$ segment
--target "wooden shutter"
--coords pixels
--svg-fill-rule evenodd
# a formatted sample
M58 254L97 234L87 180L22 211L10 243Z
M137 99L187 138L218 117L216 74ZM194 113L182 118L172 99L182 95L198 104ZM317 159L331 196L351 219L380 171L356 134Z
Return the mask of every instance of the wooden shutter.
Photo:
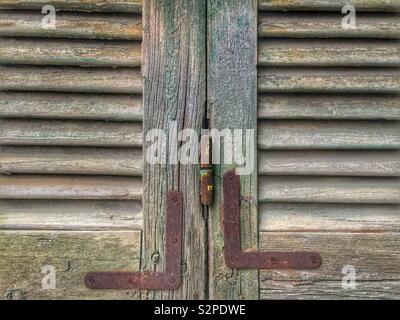
M260 295L262 299L303 298L320 299L343 298L399 298L400 286L399 232L400 202L400 46L398 41L400 34L399 1L350 1L260 0L258 18L258 113L259 233L260 249L299 250L319 251L324 261L320 270L306 271L260 271ZM353 4L356 10L356 29L343 29L341 9L346 4ZM356 287L348 290L342 287L343 269L347 265L354 266L356 273Z
M141 1L61 1L0 1L0 56L0 271L0 296L7 299L50 298L138 298L136 291L97 291L84 288L82 278L85 272L99 270L139 270L142 222L142 116L141 40L142 36ZM41 8L45 5L54 5L57 10L56 29L44 29L41 25L42 17ZM55 290L43 290L41 269L47 265L55 266L57 283Z

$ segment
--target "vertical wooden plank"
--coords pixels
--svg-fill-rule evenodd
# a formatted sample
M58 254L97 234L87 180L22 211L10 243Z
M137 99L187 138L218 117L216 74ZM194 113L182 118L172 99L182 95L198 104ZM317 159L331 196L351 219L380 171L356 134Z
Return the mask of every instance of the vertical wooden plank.
M208 95L211 118L211 127L221 131L225 129L256 129L257 119L257 71L256 67L257 57L257 0L208 0ZM231 270L226 267L223 255L223 238L221 225L222 177L225 172L236 166L225 163L216 166L215 201L210 211L209 230L211 251L210 274L210 290L211 298L220 299L258 299L259 295L258 270ZM251 174L241 177L241 194L246 201L242 201L241 220L242 235L241 240L243 250L257 250L258 245L257 232L257 173L254 169ZM224 149L225 141L221 141L221 159L224 159Z
M144 133L156 128L162 129L167 133L171 121L176 121L178 130L190 128L200 132L204 116L206 93L206 0L147 0L143 2L144 30ZM183 192L184 206L184 232L183 283L180 289L173 291L155 291L143 293L142 297L149 299L206 299L207 272L206 226L199 197L199 169L197 165L168 164L160 165L152 165L145 159L143 179L144 183L144 230L143 253L143 270L164 271L165 223L165 198L168 190L178 190ZM145 137L144 150L145 158L151 144ZM167 158L173 155L169 152L169 142L167 141Z

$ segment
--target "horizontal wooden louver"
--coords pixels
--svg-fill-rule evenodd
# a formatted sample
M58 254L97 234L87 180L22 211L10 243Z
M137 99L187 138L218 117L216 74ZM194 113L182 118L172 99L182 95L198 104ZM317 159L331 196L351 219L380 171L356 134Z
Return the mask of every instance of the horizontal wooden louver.
M73 1L0 1L0 76L0 199L0 229L60 229L83 230L123 229L138 230L142 228L141 204L142 190L142 103L141 44L142 34L141 1L99 1L95 0ZM57 9L56 29L46 29L41 26L43 15L40 10L46 5L52 5Z
M259 214L260 248L271 250L307 250L318 251L324 260L321 269L312 272L298 271L262 271L260 275L261 297L267 299L296 298L397 298L400 287L399 257L400 225L400 44L400 2L395 0L312 1L302 0L259 0L258 87L258 132ZM342 288L342 268L347 265L355 266L357 274L357 288L349 291ZM341 12L344 5L355 5L357 29L344 29L341 24L344 16Z

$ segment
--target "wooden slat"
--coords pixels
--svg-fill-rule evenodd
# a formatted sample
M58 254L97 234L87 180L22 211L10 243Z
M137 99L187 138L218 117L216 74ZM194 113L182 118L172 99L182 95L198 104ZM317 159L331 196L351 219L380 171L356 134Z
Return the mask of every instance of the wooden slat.
M259 202L287 202L336 203L395 204L400 204L400 178L375 178L359 177L355 178L349 177L320 177L266 176L261 176L259 183Z
M78 148L38 147L24 147L0 147L0 173L55 174L107 175L141 176L143 168L143 155L140 148L126 149L90 148Z
M107 39L130 40L140 40L142 37L142 28L140 15L131 14L131 15L90 14L76 13L57 13L56 18L56 28L43 28L42 23L43 15L40 10L32 12L0 11L0 36L37 37L73 38L94 39Z
M400 232L400 205L374 205L370 204L366 205L341 204L283 203L264 203L259 206L260 222L259 227L260 231L269 232L283 232L287 231L294 232L379 232L385 231L390 232Z
M347 40L326 39L322 42L319 40L304 40L294 39L289 41L278 39L263 40L259 41L258 60L258 64L262 66L366 66L393 66L398 67L400 64L400 43L392 40L354 40L356 39Z
M272 121L259 121L258 144L259 148L264 149L368 149L400 149L400 122L396 121L389 121L385 122L381 121L293 121L276 120Z
M352 300L398 300L400 297L400 281L380 280L382 281L357 281L355 288L350 288L343 289L342 281L317 281L319 282L305 281L294 282L288 281L283 281L263 280L260 292L260 299L264 300Z
M244 142L246 130L253 130L257 132L257 14L257 0L224 0L218 1L208 0L208 37L209 41L208 58L208 96L210 120L210 127L221 131L227 129L242 129ZM229 170L234 168L235 164L222 163L215 166L214 193L214 201L209 210L210 250L211 261L209 265L210 281L209 285L212 299L259 299L258 272L255 270L237 270L232 278L232 270L227 267L224 260L224 237L221 225L223 215L221 204L223 200L222 177ZM243 248L251 248L256 250L258 246L257 222L257 171L253 170L241 176L241 194L250 200L241 208L242 223L241 240ZM246 150L247 154L256 157L256 150ZM225 145L221 147L220 155L223 160ZM246 141L250 144L256 145L256 141Z
M357 11L386 11L393 12L400 11L400 3L396 0L347 0L345 1L329 0L258 0L260 10L264 10L268 11L279 10L285 11L287 10L298 11L302 10L309 11L313 10L324 11L339 11L346 5L353 5Z
M133 177L99 177L77 176L56 176L34 175L0 175L0 199L60 199L64 200L75 199L89 200L93 199L106 200L140 200L142 195L142 182L141 178Z
M12 300L17 299L126 299L139 298L140 294L132 290L92 290L85 288L82 280L85 273L89 271L138 271L140 267L140 245L141 233L137 231L99 232L83 232L75 231L69 232L47 231L0 231L0 269L2 273L0 280L0 296L4 299ZM42 279L47 274L41 274L42 268L49 265L54 267L56 272L56 288L51 290L42 290Z
M264 284L264 280L281 281L291 281L295 284L309 283L311 293L313 284L322 281L342 281L344 275L341 271L344 266L351 265L356 268L357 282L366 281L377 281L376 285L380 287L379 281L388 280L400 280L400 248L398 244L400 240L400 233L396 232L356 233L334 232L260 232L260 246L263 250L276 251L315 251L321 254L323 262L321 268L314 270L262 270L261 275L261 287L266 288L267 283ZM290 292L293 287L289 286L286 292Z
M68 200L0 200L0 229L4 229L8 230L12 229L19 230L25 229L32 230L137 230L142 230L142 207L140 201L134 201Z
M329 175L344 176L400 176L400 151L394 151L390 150L386 151L307 151L259 151L258 156L258 172L262 175L320 175L325 176Z
M260 68L258 76L259 79L258 86L260 92L287 92L294 93L299 92L316 93L320 92L327 93L391 93L395 94L400 92L400 73L399 69L383 69L377 68L359 69L337 68L333 69L321 68Z
M0 118L25 118L48 119L64 119L87 120L102 120L125 121L142 121L143 116L142 105L142 96L138 95L119 95L59 93L5 92L0 92Z
M258 99L258 119L351 119L355 120L362 119L375 119L400 120L400 100L398 95L379 95L374 94L366 95L314 94L259 94Z
M139 68L105 69L91 69L72 67L30 67L32 66L8 67L2 66L0 69L0 90L41 91L80 92L119 93L124 93L128 94L137 93L142 93L142 76Z
M46 5L53 5L57 10L76 11L99 12L107 12L130 13L137 13L141 11L141 4L142 0L0 0L0 9L20 9L41 10Z
M91 67L140 67L141 63L141 46L140 42L111 42L80 40L39 39L33 40L29 39L5 38L0 38L0 63L5 64L49 65L65 65Z
M342 23L343 15L339 12L337 13L271 13L273 12L259 14L259 37L266 37L307 38L388 38L395 39L400 37L400 17L394 13L379 14L375 13L366 14L358 13L357 16L355 29L347 29L343 28Z
M80 121L57 121L35 120L0 120L0 145L42 145L46 146L50 145L59 146L103 146L122 147L120 146L139 147L142 145L142 128L141 123L125 123L98 122L92 121L88 122Z

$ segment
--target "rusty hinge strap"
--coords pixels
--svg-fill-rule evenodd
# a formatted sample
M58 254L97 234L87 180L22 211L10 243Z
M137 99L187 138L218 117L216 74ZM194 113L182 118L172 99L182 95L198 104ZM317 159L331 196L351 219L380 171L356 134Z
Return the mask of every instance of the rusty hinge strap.
M166 225L166 248L165 252L166 266L165 272L91 272L85 275L84 282L87 287L93 289L166 289L171 290L179 288L181 281L182 239L183 201L181 193L176 191L170 191L167 196Z
M312 269L319 268L322 262L322 258L318 253L312 252L244 252L241 250L240 215L240 177L236 175L234 169L224 174L223 181L223 210L224 240L225 260L228 267L236 269Z

